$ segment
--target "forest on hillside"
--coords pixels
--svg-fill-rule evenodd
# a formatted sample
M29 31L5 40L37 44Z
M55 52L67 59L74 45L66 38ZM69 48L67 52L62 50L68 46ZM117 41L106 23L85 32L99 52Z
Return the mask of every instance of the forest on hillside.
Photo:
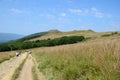
M19 50L26 49L34 48L39 47L43 47L54 46L66 44L71 44L79 42L85 40L85 37L83 36L66 36L62 37L53 39L50 39L50 38L46 40L42 40L30 41L16 41L8 43L2 44L0 44L0 52L5 51Z

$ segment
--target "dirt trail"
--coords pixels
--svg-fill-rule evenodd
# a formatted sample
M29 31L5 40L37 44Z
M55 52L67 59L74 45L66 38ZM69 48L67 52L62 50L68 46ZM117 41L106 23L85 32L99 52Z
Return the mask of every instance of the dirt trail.
M25 63L24 64L24 65L19 76L17 80L33 80L32 72L32 68L34 65L32 58L31 54L30 56L29 54L28 57Z
M32 69L34 66L36 69L36 70L39 80L46 80L43 74L40 72L39 71L37 67L38 67L38 65L34 58L30 55L28 55L28 57L25 63L24 64L24 65L19 76L17 80L33 80Z
M11 58L11 59L0 64L0 80L11 80L12 76L13 75L15 71L23 61L26 57L27 55L27 53L25 53L23 54L18 57ZM39 71L37 67L38 67L38 65L34 58L30 55L29 54L26 60L20 73L17 80L33 80L32 70L33 66L37 69L36 70L39 80L46 80L43 74L40 72Z
M26 57L27 53L23 54L18 57L11 58L11 59L0 64L0 80L11 80L12 75L13 75L16 68L18 68L18 67L23 61Z

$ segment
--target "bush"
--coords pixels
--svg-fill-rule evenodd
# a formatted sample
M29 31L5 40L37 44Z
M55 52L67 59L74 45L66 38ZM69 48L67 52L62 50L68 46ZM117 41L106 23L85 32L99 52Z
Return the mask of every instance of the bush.
M107 37L112 35L110 34L106 34L102 35L102 37Z
M38 47L40 47L53 46L67 44L71 44L79 42L84 40L85 39L84 36L65 36L63 37L57 38L50 40L52 39L42 40L31 41L21 42L18 41L14 42L5 44L1 44L0 47L0 51L6 51L15 50L28 49Z
M118 32L113 32L109 34L103 34L102 37L107 37L118 34Z

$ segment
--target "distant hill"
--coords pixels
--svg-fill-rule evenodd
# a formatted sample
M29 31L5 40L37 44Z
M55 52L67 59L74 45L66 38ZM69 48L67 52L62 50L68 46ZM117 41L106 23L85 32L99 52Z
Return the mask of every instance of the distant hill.
M18 41L24 41L32 39L43 36L44 35L48 33L49 32L41 32L32 34L29 35L24 37L17 40Z
M18 39L24 36L22 35L10 33L0 33L0 43L8 42L9 41Z
M119 31L109 32L95 32L91 30L76 30L67 32L63 32L56 30L49 30L51 31L41 32L37 33L26 36L19 39L7 42L3 44L0 44L0 51L8 51L12 49L13 50L29 49L31 48L40 47L52 46L61 45L67 44L71 43L70 44L75 42L76 44L76 40L81 40L81 39L85 41L90 41L105 40L116 39L120 39L120 33ZM9 38L8 35L6 36L4 36L5 38ZM2 35L2 40L3 38L3 37ZM12 38L11 36L10 38Z
M56 30L49 30L48 33L60 33L62 31Z
M40 32L32 34L29 35L17 40L18 41L25 41L30 40L36 38L41 37L47 34L51 34L62 33L58 30L48 30L50 31Z
M52 39L61 37L66 36L82 36L80 35L87 37L92 37L90 36L95 37L99 34L91 30L75 30L67 32L63 32L58 30L50 30L46 32L48 33L42 36L39 36L35 38L30 39L30 41L42 40L47 39Z
M18 41L22 41L20 42L25 41L32 41L41 40L52 39L61 37L66 36L83 36L87 38L91 38L89 37L94 38L101 38L102 35L106 34L110 34L113 32L95 32L92 30L75 30L67 32L63 32L58 30L48 30L50 31L40 32L32 34L29 35L17 40Z

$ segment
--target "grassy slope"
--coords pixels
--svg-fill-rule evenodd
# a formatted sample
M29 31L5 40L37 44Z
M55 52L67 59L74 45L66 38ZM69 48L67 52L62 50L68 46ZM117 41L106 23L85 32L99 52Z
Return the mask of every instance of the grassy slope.
M83 80L87 79L92 80L119 80L120 76L117 74L120 74L119 59L120 61L119 52L120 48L119 44L120 38L120 34L118 34L106 37L101 37L101 35L107 34L111 34L111 32L103 33L97 33L90 31L74 31L72 32L63 32L65 33L57 32L51 32L41 37L32 39L32 40L43 39L54 38L64 36L79 35L83 35L86 37L92 37L91 41L89 41L81 43L69 45L59 46L48 48L42 48L32 49L35 54L33 54L36 58L40 66L39 67L39 68L47 77L50 80L50 79L55 80ZM1 62L5 60L10 59L14 54L15 53L9 54L4 54L7 52L2 52L4 53L0 53L0 60ZM8 51L7 53L9 53Z
M33 52L36 54L33 54L36 58L38 62L40 71L42 71L46 76L48 80L119 80L120 76L119 77L120 71L120 66L119 68L120 62L120 53L119 55L120 48L119 43L120 45L120 39L113 39L115 40L98 41L90 43L92 42L87 42L69 45L59 46L48 48L43 48L33 49Z
M55 34L51 33L41 37L42 38L36 38L32 40L42 39L53 38L68 35L66 36L73 35L84 35L87 37L92 37L93 39L85 42L69 45L60 46L44 48L40 48L32 49L35 54L33 54L35 58L36 58L39 65L39 70L43 72L48 80L119 80L120 78L119 73L120 75L120 56L119 52L120 50L120 45L119 47L120 41L120 34L110 35L111 36L101 37L101 36L105 34L111 34L111 32L101 33L96 33L89 31L84 31L82 32L78 31L74 31L76 32L61 33L57 33Z
M0 63L1 63L6 60L9 60L10 58L15 56L15 54L12 50L12 52L10 51L8 52L0 52Z
M29 35L15 41L22 41L20 42L26 41L30 39L34 39L35 38L40 37L48 33L49 32L38 32L40 33L36 33Z
M64 36L83 36L87 38L93 38L90 40L100 39L104 39L105 38L106 39L106 37L101 37L103 36L102 35L110 34L110 35L113 33L111 32L96 32L89 30L78 30L78 31L64 32L60 32L54 31L50 32L52 31L48 31L48 33L40 37L35 37L37 38L30 39L30 41L41 40L48 39L48 38L52 39ZM110 36L108 36L107 39L111 39L113 38L120 37L120 32L118 32L118 34Z
M51 31L53 32L49 31L48 34L46 34L43 36L32 39L29 39L32 41L37 40L41 40L51 38L52 39L64 36L77 36L82 35L86 37L92 37L90 36L95 37L99 37L98 33L99 35L99 33L94 32L90 31L78 31L64 32L55 32Z

